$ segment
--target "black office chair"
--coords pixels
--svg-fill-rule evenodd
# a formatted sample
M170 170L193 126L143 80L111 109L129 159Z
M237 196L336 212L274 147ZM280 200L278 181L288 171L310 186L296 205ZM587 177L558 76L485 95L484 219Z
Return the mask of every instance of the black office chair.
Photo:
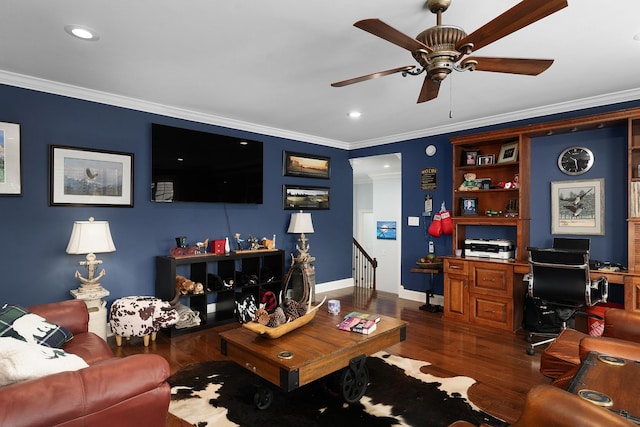
M577 314L598 318L599 316L579 311L582 307L589 307L601 302L606 302L608 295L608 282L605 276L592 281L590 277L589 264L589 251L552 248L538 248L528 247L530 268L528 288L528 295L532 298L538 298L554 309L562 324L561 329L567 328L567 321L571 319ZM526 340L531 343L526 352L530 355L534 355L536 346L547 344L555 340L558 334L530 332ZM541 341L533 342L535 336L545 338Z

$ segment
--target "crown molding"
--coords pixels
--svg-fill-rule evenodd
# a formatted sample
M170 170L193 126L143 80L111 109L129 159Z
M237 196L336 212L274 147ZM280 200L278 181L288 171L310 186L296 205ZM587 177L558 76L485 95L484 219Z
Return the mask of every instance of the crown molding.
M228 128L337 148L347 150L351 150L451 133L476 128L560 113L636 100L640 98L640 88L554 104L471 120L372 139L359 141L350 143L247 122L151 102L143 100L62 83L0 70L0 83L7 85L49 93L114 106Z
M0 70L0 83L7 85L79 99L119 107L176 118L261 134L348 150L349 143L316 136L247 122L170 106L143 100L62 83Z

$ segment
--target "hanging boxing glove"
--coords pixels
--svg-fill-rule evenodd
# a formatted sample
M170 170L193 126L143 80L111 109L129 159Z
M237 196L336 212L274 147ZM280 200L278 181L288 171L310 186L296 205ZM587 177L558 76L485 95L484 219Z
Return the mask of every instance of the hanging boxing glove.
M442 228L442 232L447 235L451 235L453 232L453 223L449 209L444 211L440 212Z
M440 213L435 213L432 221L428 229L428 232L431 236L436 237L440 237L442 234L442 230L441 217Z

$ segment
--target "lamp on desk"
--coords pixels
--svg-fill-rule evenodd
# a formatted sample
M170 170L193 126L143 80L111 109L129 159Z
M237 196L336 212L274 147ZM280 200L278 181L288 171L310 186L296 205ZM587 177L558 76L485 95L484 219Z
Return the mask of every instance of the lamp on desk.
M314 230L311 215L312 214L301 211L296 213L292 213L290 222L288 232L294 234L300 233L300 237L298 240L299 244L296 244L296 248L299 253L296 259L298 261L305 261L310 262L316 260L308 254L309 248L308 240L305 235L305 233L314 233Z
M71 235L66 251L69 254L86 254L86 260L79 263L87 267L87 278L83 277L77 270L74 276L82 283L77 292L85 293L88 292L98 292L103 291L102 285L98 282L106 273L104 269L95 277L96 266L102 264L102 260L97 260L95 253L99 253L114 252L116 249L111 235L108 221L96 221L91 216L88 221L76 221L74 223Z

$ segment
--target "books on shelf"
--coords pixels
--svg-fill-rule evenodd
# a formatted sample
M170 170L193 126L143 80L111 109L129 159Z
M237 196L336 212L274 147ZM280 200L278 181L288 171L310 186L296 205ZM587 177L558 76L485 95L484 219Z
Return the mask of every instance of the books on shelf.
M344 317L341 323L337 325L338 329L348 331L364 334L369 334L377 329L377 324L380 320L379 316L374 314L355 312L351 312Z

